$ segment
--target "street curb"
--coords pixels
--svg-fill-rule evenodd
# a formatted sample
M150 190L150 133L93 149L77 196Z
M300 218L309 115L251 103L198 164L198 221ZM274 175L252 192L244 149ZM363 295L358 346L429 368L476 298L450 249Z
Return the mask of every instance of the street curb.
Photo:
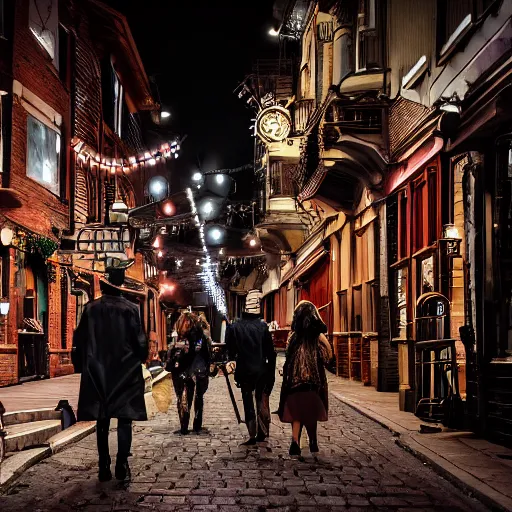
M335 392L330 392L335 398L388 430L396 437L395 442L398 446L407 451L423 462L431 466L434 471L457 487L467 495L475 498L493 510L506 512L512 510L512 501L489 486L417 442L411 436L408 431L390 420L369 409L354 402Z
M21 451L4 460L0 466L0 493L7 491L12 485L26 470L45 459L53 455L78 442L96 431L96 422L92 425L79 426L75 428L75 432L69 433L66 431L73 428L73 426L56 435L61 437L61 439L55 440L50 439L46 445L39 447ZM7 474L4 480L5 471Z

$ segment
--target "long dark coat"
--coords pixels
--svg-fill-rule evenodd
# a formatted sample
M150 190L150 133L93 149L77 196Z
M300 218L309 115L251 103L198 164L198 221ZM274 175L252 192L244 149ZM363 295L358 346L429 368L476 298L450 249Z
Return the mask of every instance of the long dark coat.
M118 418L136 420L147 420L144 396L144 382L141 363L146 361L148 354L147 340L142 330L138 308L119 294L115 288L109 286L105 294L100 298L90 302L85 306L79 325L74 334L72 358L76 371L82 373L77 416L79 421L87 421L108 418Z
M271 335L267 325L259 315L244 312L241 319L229 326L226 335L226 342L229 352L229 360L236 360L235 379L238 384L255 388L257 382L265 381L265 393L270 394L273 388L275 379L276 355Z

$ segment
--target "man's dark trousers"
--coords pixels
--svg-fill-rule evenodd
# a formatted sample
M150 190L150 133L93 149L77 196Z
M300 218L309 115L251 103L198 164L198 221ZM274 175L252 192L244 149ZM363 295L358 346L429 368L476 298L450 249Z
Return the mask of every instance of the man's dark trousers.
M272 388L269 389L268 380L266 377L261 377L255 384L242 384L241 388L245 417L245 421L250 437L262 439L269 436L270 416L269 396ZM256 411L255 408L254 401L256 401Z
M116 464L126 462L128 457L130 454L132 439L132 420L118 419L117 435L118 443L118 451ZM97 435L97 442L100 465L103 463L110 464L110 457L108 440L110 424L110 419L105 419L97 420L97 427L96 431Z

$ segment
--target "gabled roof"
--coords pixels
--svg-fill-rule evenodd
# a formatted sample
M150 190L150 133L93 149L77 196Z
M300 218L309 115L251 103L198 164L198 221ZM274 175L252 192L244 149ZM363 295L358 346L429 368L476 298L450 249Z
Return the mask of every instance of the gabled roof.
M139 53L126 18L124 15L97 0L87 0L97 16L94 22L95 40L108 45L108 49L113 56L115 69L119 76L125 90L128 107L131 111L152 110L158 109L158 105L152 96L150 84Z

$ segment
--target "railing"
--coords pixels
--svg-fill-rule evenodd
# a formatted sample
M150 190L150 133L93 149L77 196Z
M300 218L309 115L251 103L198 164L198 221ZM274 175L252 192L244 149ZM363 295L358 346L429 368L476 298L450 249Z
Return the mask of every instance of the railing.
M333 104L326 113L326 123L340 127L343 133L380 133L382 130L382 115L383 113L381 108L347 108L341 105Z
M307 125L308 120L314 108L315 104L315 99L305 99L295 102L294 107L294 132L303 132Z

